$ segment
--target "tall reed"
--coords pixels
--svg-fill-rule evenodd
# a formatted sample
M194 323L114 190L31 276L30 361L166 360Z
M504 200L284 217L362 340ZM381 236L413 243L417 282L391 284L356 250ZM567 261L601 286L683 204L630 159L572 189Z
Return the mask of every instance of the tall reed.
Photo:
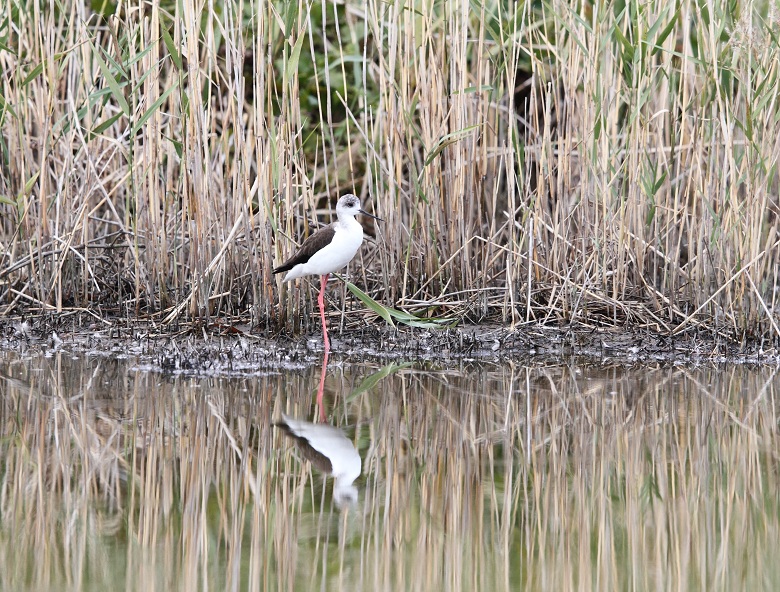
M728 337L780 337L777 319L779 238L778 233L778 19L769 3L747 1L572 3L556 0L520 3L495 1L397 3L222 2L104 3L96 12L81 3L62 5L35 1L0 5L0 315L85 308L98 315L176 319L248 314L262 327L275 326L311 306L308 294L283 285L270 272L319 221L328 221L338 194L353 191L386 222L368 228L374 238L350 268L354 281L380 302L426 315L455 314L468 321L633 324L671 333L704 328Z

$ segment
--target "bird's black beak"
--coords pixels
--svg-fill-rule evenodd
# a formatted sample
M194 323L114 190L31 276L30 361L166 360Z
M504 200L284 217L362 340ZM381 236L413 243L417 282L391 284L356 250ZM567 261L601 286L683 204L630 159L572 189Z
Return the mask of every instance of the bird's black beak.
M362 214L366 215L379 221L384 222L384 220L380 218L361 209L357 210Z

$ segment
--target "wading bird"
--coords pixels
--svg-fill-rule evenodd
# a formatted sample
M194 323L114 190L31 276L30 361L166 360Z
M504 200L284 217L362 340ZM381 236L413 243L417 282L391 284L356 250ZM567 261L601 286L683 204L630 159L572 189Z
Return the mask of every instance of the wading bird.
M346 266L356 254L363 240L363 228L354 217L360 213L382 221L381 219L361 209L359 198L352 194L345 194L338 201L336 208L337 220L325 227L318 230L305 241L294 255L281 265L273 269L273 274L288 271L284 278L285 282L307 275L321 275L318 302L322 324L324 345L326 356L330 349L326 325L324 307L324 294L329 274L337 271Z

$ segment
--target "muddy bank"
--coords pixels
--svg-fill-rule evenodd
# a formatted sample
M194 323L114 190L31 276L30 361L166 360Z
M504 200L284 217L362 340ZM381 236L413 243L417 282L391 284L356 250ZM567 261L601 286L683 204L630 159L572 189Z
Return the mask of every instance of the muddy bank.
M404 326L368 325L358 330L331 330L332 349L331 362L366 361L425 361L440 363L478 361L540 364L575 357L598 363L639 364L780 364L780 354L776 345L767 341L738 343L693 331L672 337L639 330L602 329L582 326L562 328L523 324L514 328L493 325L465 326L443 330L422 330ZM190 325L175 332L161 329L151 323L120 321L111 322L52 316L45 318L0 320L0 347L24 353L70 352L87 355L132 358L138 366L153 371L200 374L245 375L285 369L301 368L321 363L323 352L320 332L301 335L264 335L243 324Z

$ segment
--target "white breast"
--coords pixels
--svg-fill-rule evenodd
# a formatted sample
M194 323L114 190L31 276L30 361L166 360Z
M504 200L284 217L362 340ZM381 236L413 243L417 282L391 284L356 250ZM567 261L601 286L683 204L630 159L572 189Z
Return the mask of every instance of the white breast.
M359 223L353 219L345 228L342 224L335 224L335 233L330 244L313 255L304 266L306 274L322 275L338 271L347 265L354 257L363 241L363 230Z

